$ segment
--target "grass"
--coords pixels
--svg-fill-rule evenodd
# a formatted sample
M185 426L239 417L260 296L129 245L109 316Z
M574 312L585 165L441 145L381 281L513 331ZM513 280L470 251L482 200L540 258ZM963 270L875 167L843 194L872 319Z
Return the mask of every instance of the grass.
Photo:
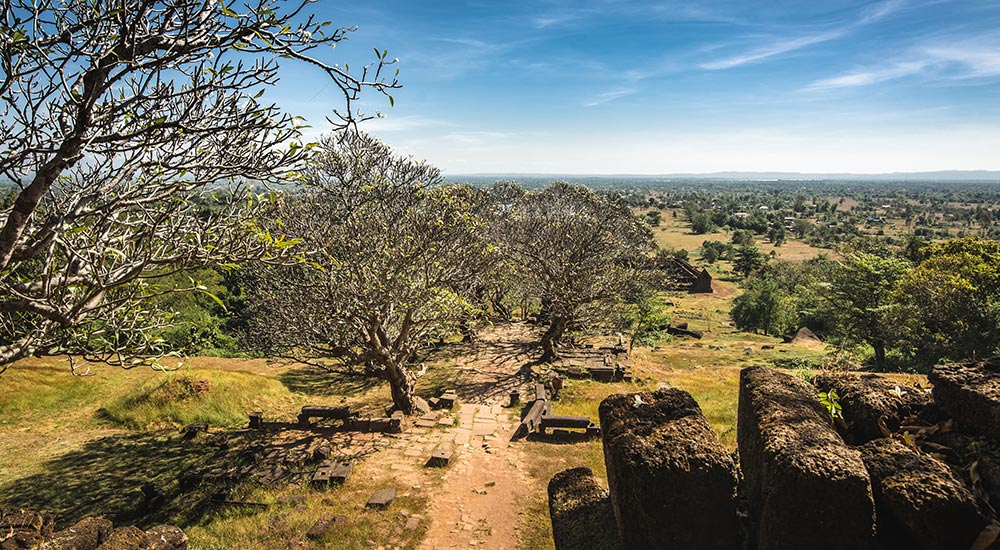
M295 486L272 488L244 485L240 498L274 504L280 496L305 495L305 509L272 505L267 510L209 507L194 499L188 509L167 510L157 518L143 516L137 507L143 482L150 481L171 491L182 473L206 464L221 451L208 437L182 442L177 427L193 422L228 427L242 427L248 412L262 410L268 420L292 420L302 404L349 405L367 415L380 415L391 399L385 382L302 366L277 368L260 359L193 358L181 371L167 373L94 366L95 377L72 377L64 361L36 358L18 363L0 379L0 508L30 506L54 512L62 524L90 514L103 514L117 522L173 521L185 528L194 549L255 549L286 548L322 516L343 515L348 522L334 527L324 541L306 542L306 548L417 548L426 528L425 520L417 530L406 530L402 509L423 515L443 472L428 473L419 490L404 486L389 512L365 510L364 503L374 488L395 485L386 465L363 462L343 487L321 491ZM691 392L726 449L736 449L735 429L740 367L772 364L785 359L816 362L827 354L825 347L799 347L780 344L780 339L735 331L729 320L730 301L739 291L734 283L716 278L713 294L669 293L671 322L688 322L689 328L705 332L703 339L668 338L655 346L633 350L636 382L608 384L569 379L554 407L556 414L598 417L599 403L610 394L654 389L664 383ZM521 443L532 490L522 497L518 546L525 549L554 549L545 488L555 472L585 465L601 480L607 478L600 439L571 445L529 440ZM466 347L450 346L426 359L427 373L417 380L417 393L429 398L452 386L465 389L459 368ZM668 231L661 231L659 239L685 230L665 216ZM921 377L898 376L901 385L925 380ZM697 244L711 236L697 235Z

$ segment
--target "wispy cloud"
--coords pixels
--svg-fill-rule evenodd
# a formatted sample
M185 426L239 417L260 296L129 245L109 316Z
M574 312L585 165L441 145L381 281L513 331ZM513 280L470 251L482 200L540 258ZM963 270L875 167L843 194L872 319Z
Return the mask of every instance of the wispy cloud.
M805 91L816 91L867 86L887 81L918 75L937 80L950 81L1000 77L1000 34L992 34L948 40L939 38L932 44L915 47L909 53L902 55L900 60L857 69L829 78L818 80L806 86Z
M928 63L924 61L910 61L906 62L898 62L882 66L853 71L838 76L816 81L807 86L806 89L812 91L865 86L917 74L927 67Z
M433 127L444 127L455 126L455 124L442 120L416 115L411 115L407 116L395 117L390 116L385 118L374 119L365 123L366 130L376 133L407 132L409 131Z
M844 37L860 27L874 23L899 10L905 4L904 0L886 0L863 13L859 19L836 28L804 35L789 39L779 39L741 54L700 64L699 67L706 70L722 70L762 61L766 59Z
M776 42L740 55L701 64L700 68L708 70L721 70L759 61L775 56L801 49L812 45L838 38L846 34L846 31L841 30L821 33L809 36L803 36L798 38Z
M619 87L610 91L600 94L595 98L582 104L587 107L595 107L615 100L624 97L631 95L637 92L637 88L625 87Z

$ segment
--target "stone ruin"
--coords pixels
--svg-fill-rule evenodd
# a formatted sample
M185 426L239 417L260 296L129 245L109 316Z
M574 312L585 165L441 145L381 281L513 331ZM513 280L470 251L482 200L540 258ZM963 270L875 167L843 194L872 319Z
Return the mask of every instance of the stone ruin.
M738 455L730 455L720 443L690 394L675 388L608 397L599 408L609 489L605 490L586 467L559 472L548 484L550 512L556 549L755 549L1000 550L997 510L1000 505L1000 359L936 366L928 377L934 388L902 387L882 376L851 374L822 374L810 382L768 367L752 367L741 370L737 433ZM843 419L835 419L818 398L819 391L838 393Z
M111 521L100 517L87 517L62 530L55 531L53 519L48 515L29 510L19 510L6 513L0 512L0 549L9 550L187 550L188 538L182 530L174 526L162 525L153 527L145 531L133 526L114 527Z

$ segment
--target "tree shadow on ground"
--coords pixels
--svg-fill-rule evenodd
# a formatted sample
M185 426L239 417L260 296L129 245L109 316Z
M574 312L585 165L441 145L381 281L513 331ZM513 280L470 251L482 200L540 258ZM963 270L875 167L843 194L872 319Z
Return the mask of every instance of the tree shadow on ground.
M177 479L185 473L201 467L219 453L218 449L199 443L183 440L179 435L159 433L123 434L104 437L87 442L80 448L50 460L43 465L43 472L15 480L0 487L0 508L32 508L52 514L60 525L71 524L87 516L103 515L115 523L135 523L147 527L161 517L144 508L142 488L145 483L153 483L160 487L176 486Z
M277 378L291 392L307 395L322 397L331 397L336 396L351 397L361 395L383 384L382 380L374 377L327 371L317 367L294 367L285 371Z

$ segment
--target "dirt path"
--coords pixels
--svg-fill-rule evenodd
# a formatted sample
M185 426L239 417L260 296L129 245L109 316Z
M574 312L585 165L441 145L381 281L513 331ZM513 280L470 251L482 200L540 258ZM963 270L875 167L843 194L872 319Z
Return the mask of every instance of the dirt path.
M514 550L517 546L519 503L530 488L529 477L522 467L523 457L519 445L508 442L518 422L518 409L507 408L510 391L518 387L523 393L525 379L521 372L522 366L529 361L528 350L533 338L529 327L522 324L502 324L483 334L472 355L459 360L460 380L456 387L461 403L452 413L438 418L439 425L432 428L411 428L401 439L399 444L385 452L400 483L426 481L426 470L420 462L431 453L440 450L453 453L452 462L442 474L439 483L426 485L431 503L427 515L427 532L419 548L425 550L468 548L495 550Z
M530 360L527 351L532 338L531 330L523 324L503 324L481 336L478 353L459 368L463 371L458 392L464 400L460 413L460 427L472 426L472 440L457 464L448 473L433 499L429 515L433 519L420 549L482 548L492 550L511 550L516 548L520 496L529 490L529 478L522 468L523 456L519 446L509 441L517 424L517 410L502 408L509 400L510 391L517 388L524 392L521 367ZM496 429L488 434L493 418L497 419ZM478 434L483 434L482 444L478 439Z

